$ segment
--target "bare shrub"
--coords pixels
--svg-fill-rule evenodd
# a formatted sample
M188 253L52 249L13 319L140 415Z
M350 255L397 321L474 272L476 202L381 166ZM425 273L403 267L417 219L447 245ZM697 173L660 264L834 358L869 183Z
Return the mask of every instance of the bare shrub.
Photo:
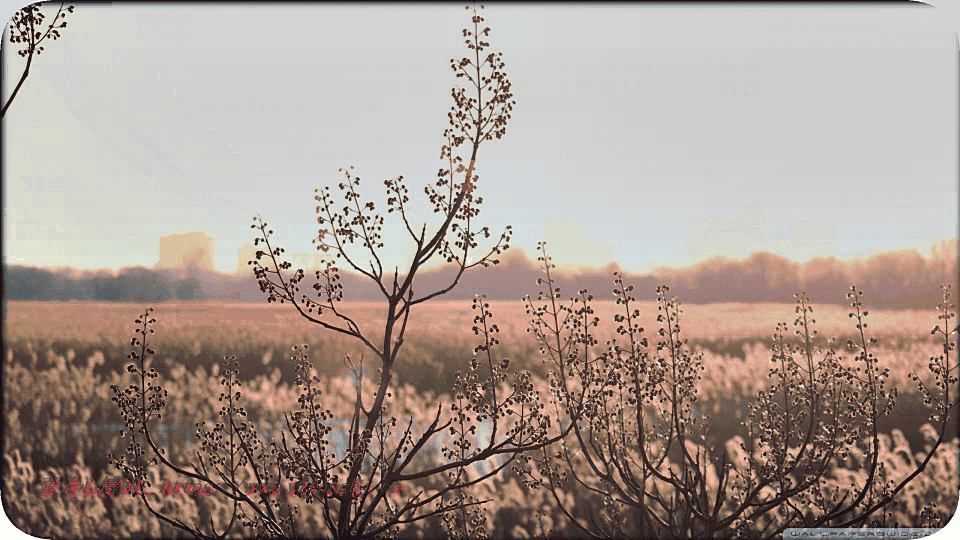
M146 359L154 353L146 339L153 321L148 310L140 320L129 369L140 381L123 391L114 385L115 399L124 416L130 441L126 453L113 463L134 481L147 480L146 469L160 465L195 481L210 483L233 503L232 520L219 532L213 522L190 525L157 512L145 496L141 499L160 520L202 538L223 537L238 521L267 537L297 536L291 512L264 493L247 494L241 487L244 481L269 487L285 477L299 487L343 485L359 489L309 491L306 503L319 502L326 528L337 538L375 538L396 536L404 525L441 515L449 536L486 536L479 500L469 493L469 488L506 468L521 452L535 450L561 439L563 433L547 437L550 421L528 372L514 373L514 383L507 384L511 360L494 356L498 330L484 296L474 298L474 332L481 340L467 369L457 372L452 404L438 406L429 427L418 433L413 420L391 415L392 380L411 312L416 306L453 290L466 270L499 262L494 258L508 248L510 226L485 255L472 262L471 255L480 240L491 237L488 227L475 228L483 197L477 196L477 161L480 144L503 136L514 104L501 53L487 52L490 27L480 27L484 19L473 9L472 28L462 30L471 55L450 63L457 77L468 80L467 89L455 87L441 157L447 165L424 191L442 223L429 235L426 224L419 228L409 221L409 193L402 177L386 180L388 213L396 213L417 247L407 272L385 270L380 255L384 221L372 202L361 202L360 179L347 169L339 186L344 206L338 210L329 186L316 191L319 231L316 248L337 256L316 274L315 299L300 291L303 269L285 277L292 264L282 260L283 248L271 245L272 230L258 217L252 227L261 233L254 243L266 246L251 263L267 302L291 303L300 315L324 329L354 338L376 359L378 380L372 385L363 380L362 368L346 357L356 376L356 394L343 457L333 450L332 433L341 425L324 403L306 345L294 347L300 409L286 415L287 433L265 446L241 406L239 364L229 356L223 362L220 421L211 428L197 422L202 448L192 469L171 462L151 434L151 422L161 416L168 393L151 381L158 376ZM366 335L340 304L344 298L337 259L376 284L388 304L382 335ZM434 258L444 259L456 272L447 287L417 296L414 291L416 272ZM442 463L416 468L415 458L430 440L449 431L450 441L442 446ZM390 487L419 482L419 491L399 497ZM492 470L473 475L470 465L495 460ZM474 440L482 425L491 433L486 441ZM469 156L466 160L458 150L465 147Z
M956 367L950 365L951 338L960 327L949 328L953 314L949 286L943 286L938 319L944 321L932 331L943 338L943 354L930 360L931 382L911 373L928 405L933 406L926 450L914 460L908 450L895 476L890 474L891 445L878 430L879 419L893 412L899 391L887 384L890 374L871 351L876 339L866 337L868 311L862 310L861 292L853 286L848 296L859 339L843 345L856 356L848 362L831 340L825 353L815 345L813 309L807 297L798 293L793 343L786 337L787 323L778 323L773 339L768 388L758 394L744 425L750 437L718 442L709 436L709 418L697 414L698 384L705 375L700 355L690 352L680 334L680 301L668 298L668 286L658 287L657 341L647 341L630 287L616 272L614 294L623 311L615 316L618 337L607 341L599 351L592 329L599 323L590 305L594 298L583 289L566 304L557 303L561 292L553 286L551 262L544 245L539 246L549 292L540 293L541 306L528 299L532 331L555 369L550 374L551 403L558 417L571 419L572 435L560 443L560 452L547 448L523 456L524 465L515 467L529 488L547 488L570 521L591 538L677 538L778 537L787 527L845 527L907 525L890 520L899 495L934 459L943 442L955 401L948 389L957 382ZM587 518L576 517L562 495L573 490L596 495L604 504ZM586 406L581 401L584 387L603 398ZM926 524L934 522L934 505L922 509ZM581 407L585 414L579 422L573 420Z

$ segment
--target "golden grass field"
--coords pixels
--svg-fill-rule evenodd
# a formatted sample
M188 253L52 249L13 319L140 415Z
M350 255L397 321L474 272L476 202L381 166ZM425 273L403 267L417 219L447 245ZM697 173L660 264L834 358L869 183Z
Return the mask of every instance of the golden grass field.
M317 332L317 326L298 315L291 305L205 302L191 303L165 303L154 305L159 340L167 330L175 330L179 339L189 336L202 340L223 330L240 336L255 334L258 339L269 340L292 339ZM78 302L64 303L13 301L7 303L5 330L11 338L90 340L100 335L127 342L132 318L144 309L136 304ZM793 322L794 304L761 304L724 303L703 305L683 305L685 320L690 322L683 330L690 340L718 340L772 335L777 321ZM473 314L470 301L436 301L418 307L407 331L432 333L449 332L470 335ZM872 332L879 337L910 339L927 336L937 313L932 308L926 311L910 310L875 311L868 319ZM835 305L820 305L814 301L817 326L822 336L851 333L852 328L848 314L851 308ZM490 301L493 310L505 335L525 329L528 323L523 302ZM386 304L363 302L344 302L342 311L350 315L364 330L382 328ZM614 302L597 300L592 304L601 320L609 323L614 313L623 311ZM657 302L636 302L643 320L653 319L657 311Z
M39 497L39 484L43 476L84 476L101 481L115 473L106 465L106 452L120 450L118 433L102 427L122 423L109 391L110 383L124 387L133 380L123 371L137 319L145 307L132 304L7 302L4 333L5 443L4 504L13 523L36 536L130 536L143 533L172 534L133 502ZM224 355L238 355L246 404L253 418L275 428L282 412L297 405L290 346L307 342L317 370L327 381L327 406L342 416L349 413L351 389L342 361L344 351L359 360L361 349L347 338L322 329L299 316L291 305L200 303L153 305L156 335L150 336L161 381L172 393L165 418L173 426L215 419L217 384L210 375ZM782 304L683 305L682 333L704 356L704 383L700 389L702 413L711 416L718 440L736 437L745 407L767 381L771 339L778 321L793 324L795 306ZM397 368L399 386L393 405L421 420L452 387L453 373L466 365L480 339L471 331L474 313L469 302L432 302L413 312ZM923 450L923 438L919 431L929 413L906 376L912 369L924 374L930 356L939 354L942 348L930 336L938 312L930 311L869 311L867 334L880 340L873 351L901 391L901 411L889 419L883 430L902 429L914 453ZM531 516L542 510L557 530L563 530L563 518L545 495L527 493L508 475L483 488L499 495L489 509L489 529L500 527L501 535L539 534ZM493 354L512 358L517 366L543 375L545 368L531 336L523 302L490 302L502 344ZM907 495L901 520L914 519L907 510L938 501L943 517L950 519L956 507L957 471L954 443ZM849 307L814 304L819 346L825 347L827 337L855 338L855 323L848 317ZM374 337L383 325L385 304L345 303L341 309ZM163 502L175 511L226 516L226 506L203 509L206 503L185 498ZM613 332L614 301L594 302L593 306L601 322L600 343ZM655 302L637 303L646 337L654 338L657 327ZM186 443L171 442L173 455L187 459ZM316 527L320 525L318 514L307 511L302 519ZM423 536L430 527L410 529L412 535ZM84 523L80 516L99 516L95 523ZM375 370L367 352L364 366ZM509 504L530 510L513 513ZM842 346L838 353L851 356Z

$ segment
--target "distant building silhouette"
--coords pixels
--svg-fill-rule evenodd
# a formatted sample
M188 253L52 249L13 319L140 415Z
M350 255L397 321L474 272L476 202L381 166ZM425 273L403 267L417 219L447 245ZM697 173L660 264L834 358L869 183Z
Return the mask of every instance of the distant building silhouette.
M247 274L253 273L252 266L248 265L249 261L255 260L257 250L252 243L248 241L238 250L238 264L237 273L238 275Z
M318 252L296 252L288 256L288 260L293 264L295 269L302 268L308 272L322 269L322 254Z
M214 239L205 235L201 230L189 233L168 235L159 239L159 257L158 268L175 268L192 267L212 271L213 265Z

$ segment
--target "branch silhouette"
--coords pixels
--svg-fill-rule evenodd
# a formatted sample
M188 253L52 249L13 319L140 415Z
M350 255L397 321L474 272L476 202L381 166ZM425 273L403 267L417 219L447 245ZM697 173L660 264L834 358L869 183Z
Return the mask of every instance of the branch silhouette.
M403 428L400 419L389 413L395 367L413 307L452 291L468 269L498 264L496 257L509 247L510 225L475 263L469 257L490 234L489 227L475 228L483 199L477 194L479 149L483 143L503 137L514 103L501 53L487 52L490 30L474 5L470 27L462 30L469 55L450 64L457 77L467 79L466 88L455 87L440 157L447 165L423 191L442 219L434 232L425 222L417 233L409 218L409 193L402 176L385 181L388 213L397 213L417 247L403 276L396 267L389 277L378 251L384 247L382 232L385 221L372 202L361 202L361 179L348 167L339 186L343 207L337 207L329 186L316 190L318 224L317 250L335 255L316 276L315 297L301 292L302 268L287 276L292 263L282 260L285 250L271 242L274 233L260 215L254 218L255 244L264 246L249 263L268 302L291 303L301 316L325 330L347 335L363 344L379 364L379 380L365 389L361 369L355 369L357 392L342 458L330 449L330 436L338 422L321 403L320 379L313 372L306 345L294 347L300 409L285 415L287 431L263 449L252 425L240 419L247 413L234 405L240 400L238 366L229 355L224 360L222 421L209 430L197 423L206 461L198 451L193 472L170 462L149 434L149 421L165 404L160 397L147 402L146 393L160 391L145 379L154 376L142 359L153 352L142 342L130 371L141 374L141 384L132 386L123 394L115 387L116 399L132 427L133 444L115 464L133 478L146 479L142 460L152 451L151 465L162 465L196 480L224 482L217 490L234 501L233 521L219 534L211 520L209 533L164 516L165 522L201 538L223 538L237 520L271 536L296 536L291 520L279 517L264 496L259 502L241 492L239 475L263 484L284 476L298 486L339 484L343 477L347 486L372 486L371 490L348 489L342 493L322 489L306 496L307 503L320 502L326 526L336 538L376 538L396 535L400 526L441 515L451 537L486 536L477 518L485 501L471 496L468 489L504 470L520 453L539 450L562 439L571 428L547 437L549 423L529 372L513 372L514 382L508 385L510 360L493 356L499 330L485 296L474 297L474 333L482 339L468 368L457 372L449 418L440 403L427 429L415 434L412 416ZM337 259L377 285L387 305L382 338L365 334L345 309ZM457 270L450 284L418 296L414 291L418 270L439 256ZM405 501L391 501L389 487L403 482L422 483L442 477L439 489L420 489ZM441 462L422 464L414 458L435 438L443 444ZM497 464L481 474L470 473L472 465L496 458ZM490 425L491 437L481 445L472 440L481 426ZM372 391L373 401L366 405L362 399ZM253 510L252 517L243 513L241 506ZM147 450L137 441L144 436Z
M40 10L41 3L35 3L24 7L13 16L10 28L10 43L24 43L24 48L18 51L19 56L28 58L23 72L18 82L10 96L0 111L0 118L3 117L29 75L34 54L40 55L45 48L40 44L48 38L55 41L61 37L59 29L67 27L66 15L63 11L65 3L61 3L60 7L45 32L41 33L36 28L42 28L45 16ZM68 13L73 13L75 7L71 5L66 8Z

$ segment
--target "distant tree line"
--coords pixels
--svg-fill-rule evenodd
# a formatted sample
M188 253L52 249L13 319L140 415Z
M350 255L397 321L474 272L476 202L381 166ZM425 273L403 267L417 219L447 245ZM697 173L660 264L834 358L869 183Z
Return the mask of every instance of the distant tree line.
M86 301L151 303L172 300L201 300L206 298L202 290L200 282L196 277L177 278L166 272L141 267L125 268L115 274L105 271L84 273L78 276L69 276L65 272L22 266L5 266L3 278L4 300L67 301Z
M843 304L851 284L861 284L866 293L863 300L867 307L891 309L928 309L937 304L940 283L958 283L956 248L948 243L934 246L933 257L926 258L914 249L876 254L866 259L842 261L832 257L818 257L804 263L797 263L776 254L758 252L740 261L717 255L692 267L658 269L646 275L623 273L635 286L640 301L656 301L654 293L658 284L665 283L689 304L771 302L792 303L796 292L802 291L819 304ZM9 300L88 301L153 303L171 300L206 300L255 302L263 296L253 276L221 274L197 268L156 270L141 267L124 269L115 275L107 271L76 273L7 265L4 277L5 298ZM531 291L542 273L531 259L519 249L505 255L500 264L462 277L458 288L444 297L449 300L471 300L475 294L486 293L491 300L514 301ZM562 273L554 277L557 285L566 291L581 287L601 291L607 289L613 272L622 270L614 263L602 269ZM380 301L378 288L355 274L343 271L341 279L345 301ZM421 270L418 279L425 287L435 287L452 279L451 269Z
M750 303L761 302L793 303L795 293L803 291L818 303L844 305L851 285L857 284L868 291L862 299L866 306L879 309L930 309L939 303L941 283L958 284L957 250L955 244L944 242L934 248L928 259L914 249L879 253L864 259L845 261L832 257L818 257L801 264L781 256L765 252L757 252L740 261L718 255L690 267L657 269L645 275L625 273L615 263L599 270L559 273L554 278L557 286L564 290L588 289L592 291L612 290L609 284L614 271L620 271L633 285L640 301L656 301L655 291L659 284L665 284L688 304L702 304L736 302ZM463 278L457 290L447 296L466 299L483 292L492 300L514 301L531 291L542 272L525 254L509 251L500 264ZM442 282L442 272L425 272L420 281L428 285ZM352 294L349 283L344 275L344 295ZM374 290L362 292L373 297ZM362 299L352 295L350 299Z

